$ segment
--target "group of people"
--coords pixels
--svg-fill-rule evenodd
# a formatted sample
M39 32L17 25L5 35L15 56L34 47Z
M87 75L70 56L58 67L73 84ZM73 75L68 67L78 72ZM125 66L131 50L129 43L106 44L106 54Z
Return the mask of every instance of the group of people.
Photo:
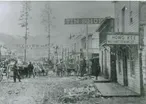
M16 78L18 78L19 82L21 82L21 77L18 65L17 66L17 62L16 60L12 68L13 74L13 78L15 83L16 82ZM22 72L26 74L27 75L25 76L30 78L33 74L33 77L35 77L34 70L33 72L34 67L32 63L30 61L27 67L24 67L24 71L26 72Z
M90 75L89 76L93 75L97 77L96 78L97 80L100 73L100 66L98 61L96 60L91 60L87 63L88 62L84 59L86 58L82 58L79 62L78 60L75 64L74 63L75 67L68 69L66 64L62 61L64 60L60 60L56 65L56 75L62 77L68 75L72 72L74 72L75 75L82 77L86 74ZM27 78L28 77L30 78L31 76L35 77L36 74L34 70L35 70L35 68L31 62L30 61L27 67L24 67L24 70ZM14 82L16 82L16 78L18 78L19 82L21 82L21 78L18 65L17 66L17 61L15 61L15 63L12 68L13 72L13 76Z
M68 69L66 64L61 60L59 60L61 61L57 63L56 67L57 71L56 72L57 76L62 76L60 77L70 74L72 72L74 72L75 75L82 77L86 74L90 75L89 76L93 75L97 77L96 78L97 80L100 73L100 66L98 61L94 59L95 60L89 60L88 64L86 60L84 59L86 58L83 58L79 61L77 61L74 65L76 66L73 68Z

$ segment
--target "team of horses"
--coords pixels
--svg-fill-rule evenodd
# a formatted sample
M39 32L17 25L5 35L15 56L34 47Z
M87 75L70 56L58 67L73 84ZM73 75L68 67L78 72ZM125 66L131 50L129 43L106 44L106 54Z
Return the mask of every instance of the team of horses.
M30 74L34 74L36 76L47 75L48 71L49 70L43 67L38 66L40 65L34 65L33 72ZM18 71L21 77L21 78L25 78L29 77L29 69L27 65L18 65ZM6 66L5 71L7 78L9 78L13 76L13 68L12 70L13 65L7 65L7 68Z

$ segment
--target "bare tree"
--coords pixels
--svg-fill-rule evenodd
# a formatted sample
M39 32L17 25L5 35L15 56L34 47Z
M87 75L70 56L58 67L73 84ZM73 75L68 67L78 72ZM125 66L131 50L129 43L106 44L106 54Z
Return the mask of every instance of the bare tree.
M30 16L31 6L30 1L22 1L22 11L21 9L20 14L19 21L20 21L19 25L23 28L25 28L25 37L24 35L25 42L24 55L24 62L26 62L26 55L27 49L26 51L27 45L27 41L29 32L28 21L31 17Z
M56 18L52 16L52 9L51 9L48 1L45 5L44 9L42 10L42 14L41 15L42 19L41 23L44 25L45 29L45 30L48 34L47 39L48 37L48 60L50 60L50 54L51 42L49 41L51 41L50 37L51 33L51 27L53 26L52 23L52 19L54 19Z

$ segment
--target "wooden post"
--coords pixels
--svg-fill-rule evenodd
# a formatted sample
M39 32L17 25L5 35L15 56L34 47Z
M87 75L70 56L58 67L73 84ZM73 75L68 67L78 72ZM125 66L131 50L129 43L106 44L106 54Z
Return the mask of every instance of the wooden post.
M139 61L140 75L140 93L143 97L144 93L144 89L143 82L143 74L142 61L142 55L143 47L142 49L143 43L143 38L145 38L141 35L143 35L143 25L141 25L140 21L141 23L141 5L142 7L141 2L139 2Z

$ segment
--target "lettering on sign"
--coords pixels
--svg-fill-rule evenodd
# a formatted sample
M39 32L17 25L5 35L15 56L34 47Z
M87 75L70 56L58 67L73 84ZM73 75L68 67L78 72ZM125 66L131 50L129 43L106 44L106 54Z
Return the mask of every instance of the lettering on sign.
M65 19L65 24L99 24L105 19L103 18L67 18L69 19Z
M136 35L107 35L107 44L138 44L139 42L139 37Z
M44 48L49 47L49 44L43 44L41 45L37 44L34 44L30 45L26 45L26 49L27 48ZM24 48L25 46L24 44L16 44L16 46L20 48Z

